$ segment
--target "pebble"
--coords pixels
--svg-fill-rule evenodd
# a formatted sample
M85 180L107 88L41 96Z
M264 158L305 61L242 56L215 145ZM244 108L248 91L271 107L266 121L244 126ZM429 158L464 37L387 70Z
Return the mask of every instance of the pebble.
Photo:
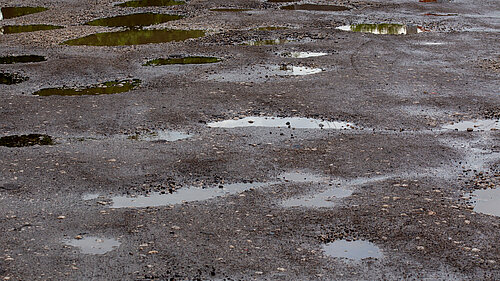
M423 246L417 246L417 250L423 250L426 248Z

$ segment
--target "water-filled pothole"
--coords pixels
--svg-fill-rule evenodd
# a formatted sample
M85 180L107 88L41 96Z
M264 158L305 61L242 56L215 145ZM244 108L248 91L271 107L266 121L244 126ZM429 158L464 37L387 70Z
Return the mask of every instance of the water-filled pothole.
M75 247L79 249L81 253L86 254L104 254L109 252L119 247L121 243L115 239L102 238L98 237L91 236L85 237L78 236L78 238L63 241L65 244L71 246Z
M0 34L11 34L18 33L31 32L47 30L51 30L65 28L61 26L49 25L41 24L37 24L35 25L12 25L4 26L0 27Z
M370 242L361 240L350 241L344 240L336 240L336 241L323 245L323 250L325 254L331 257L338 258L345 258L354 260L358 261L363 259L370 258L379 259L383 257L381 250L374 244Z
M137 27L153 25L171 21L178 20L184 18L183 16L177 15L162 14L150 13L140 13L136 14L132 14L98 19L86 23L86 25L97 26L120 27Z
M138 208L155 207L172 205L187 202L201 201L219 197L237 194L250 189L262 187L271 184L269 183L236 183L232 184L225 184L210 188L200 188L196 187L182 188L177 190L172 193L168 193L154 192L147 196L139 196L135 197L121 196L111 197L112 203L111 208Z
M186 139L192 137L192 135L183 132L177 131L162 130L158 130L156 131L142 132L128 137L128 139L143 141L169 142L171 142Z
M351 25L336 27L339 29L345 31L360 32L364 33L383 34L395 35L408 34L415 34L425 31L421 27L414 25L407 25L397 24L385 23L383 24L363 24Z
M305 183L309 182L318 183L327 183L329 182L329 178L327 177L315 174L302 172L288 172L278 175L278 179L287 182L294 182Z
M123 7L139 7L158 6L172 6L185 4L185 2L184 1L164 0L136 0L134 1L129 1L122 3L116 5L116 6Z
M329 5L306 4L296 4L294 5L290 5L281 7L281 9L288 10L297 10L316 11L343 11L350 10L350 8L345 6Z
M85 37L65 41L63 44L70 45L104 46L114 46L137 45L153 43L163 43L177 41L183 41L188 39L201 37L205 35L204 30L176 30L164 29L152 30L133 29L129 30L114 32L109 32L93 34Z
M48 10L47 8L41 7L4 7L0 9L0 20L4 19L8 19L36 13L42 12Z
M483 120L467 121L463 121L452 124L444 125L443 128L446 129L461 131L481 131L500 130L500 120L485 119Z
M496 216L500 216L500 189L497 188L493 189L483 189L477 190L470 194L471 198L470 203L474 205L474 211L480 213Z
M318 57L328 55L328 53L322 52L301 52L294 51L290 52L285 52L281 53L282 58L283 57L294 58L305 58Z
M295 41L294 40L286 39L267 39L263 40L251 40L243 42L242 45L252 46L256 46L275 45L279 45L291 42Z
M25 77L17 73L10 73L0 72L0 84L12 85L15 84L21 83L28 80L30 78L26 77Z
M39 134L29 134L27 135L16 135L1 137L0 140L0 146L11 147L23 147L39 145L53 145L54 143L51 137L47 135Z
M283 201L282 204L285 207L313 207L317 208L322 207L333 207L338 199L341 199L350 196L354 191L346 189L339 187L334 187L336 188L331 188L322 192L298 198L293 198Z
M303 66L283 65L279 66L279 71L277 71L278 76L279 75L286 76L295 76L310 75L319 73L323 71L321 68L314 68Z
M91 95L95 95L114 94L127 92L136 88L140 85L141 81L137 79L129 80L111 81L89 86L86 87L76 88L63 87L59 88L48 88L42 89L32 94L34 95L43 96L50 96L54 95L63 96L74 96Z
M20 55L16 56L6 56L0 57L0 64L7 64L22 63L26 63L41 62L46 61L46 58L42 56L36 55Z
M214 57L192 56L189 56L187 57L179 57L161 58L150 60L143 65L148 66L170 65L174 64L206 64L219 62L222 61L218 58Z
M327 121L309 118L291 117L246 117L238 120L227 120L207 123L207 126L213 128L225 128L248 127L266 127L285 128L308 129L335 129L339 130L354 129L358 127L352 123L337 121Z
M221 12L238 12L249 11L252 9L236 8L213 8L215 9L210 9L210 11Z

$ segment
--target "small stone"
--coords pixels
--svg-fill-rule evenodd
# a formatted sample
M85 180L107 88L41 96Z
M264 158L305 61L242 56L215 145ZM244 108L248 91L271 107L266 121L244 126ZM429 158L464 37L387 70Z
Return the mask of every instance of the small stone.
M481 250L477 248L473 248L472 247L471 252L480 252Z
M62 216L58 216L57 219L64 219L67 217L60 215Z
M156 254L159 252L155 250L152 250L147 253L149 254Z
M82 239L83 237L80 235L76 235L74 238L78 240Z
M284 268L279 267L278 269L277 267L277 270L283 272L287 270Z
M423 250L426 248L423 246L417 246L417 250Z
M429 215L431 216L437 214L433 211L429 211L428 214Z
M473 130L473 128L467 128L467 130L466 128L467 132L472 132Z
M260 275L264 274L263 273L262 271L256 271L255 274Z
M179 230L182 229L178 226L172 226L171 228L175 230Z
M465 220L464 222L465 224L469 224L472 223L468 220Z

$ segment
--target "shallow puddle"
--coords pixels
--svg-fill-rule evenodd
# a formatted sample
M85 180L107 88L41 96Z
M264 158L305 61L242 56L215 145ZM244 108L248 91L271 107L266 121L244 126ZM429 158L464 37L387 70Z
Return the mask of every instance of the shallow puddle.
M104 254L109 252L119 247L121 243L114 239L102 238L91 236L87 237L83 237L78 239L65 240L64 243L67 245L75 247L79 249L81 253L86 254Z
M278 179L287 182L297 182L304 183L308 182L319 183L327 183L329 182L329 178L327 177L315 174L308 173L302 172L286 172L286 173L279 174Z
M237 194L250 189L262 187L271 184L269 183L235 183L233 184L225 184L210 188L200 188L196 187L182 188L172 193L168 193L154 192L147 196L139 196L135 197L121 196L112 197L112 204L111 208L138 208L155 207L171 205L187 202L201 201L219 197Z
M100 197L100 194L96 193L90 193L88 194L84 194L82 197L83 200L85 201L94 200Z
M217 8L213 9L210 9L210 11L221 12L237 12L250 11L251 9L232 8Z
M53 145L54 143L51 137L47 135L37 134L29 134L27 135L16 135L1 137L0 140L0 146L11 147L23 147L39 145Z
M4 19L8 19L36 13L42 12L48 10L47 8L41 7L4 7L0 9L0 20Z
M139 0L135 1L128 1L117 5L115 6L124 7L138 7L157 6L172 6L185 4L186 3L182 1L166 0Z
M141 81L137 79L130 80L112 81L81 88L69 88L65 87L57 88L48 88L42 89L32 94L34 95L43 96L51 96L55 95L62 96L72 96L93 95L97 95L114 94L127 92L132 90L136 88L140 85Z
M481 131L500 130L500 120L496 120L486 119L484 120L468 121L464 121L452 124L444 125L443 128L445 129L461 131Z
M267 2L274 3L278 3L293 2L298 2L302 0L269 0Z
M336 28L345 31L360 32L367 33L392 35L411 34L416 34L424 31L422 28L417 26L412 25L392 24L387 23L383 24L364 24L341 26Z
M323 250L325 254L331 257L338 258L345 258L354 260L359 261L363 259L369 258L373 258L378 259L383 257L382 253L378 247L374 244L370 242L366 241L358 240L354 241L340 240L336 240L336 241L323 245Z
M480 213L496 216L500 216L500 189L496 188L497 189L483 189L474 191L471 195L471 199L470 203L474 204L474 211Z
M0 72L0 84L12 85L15 84L21 83L28 80L28 78L26 77L24 77L16 73L8 73Z
M21 55L17 56L6 56L0 57L0 64L7 64L22 63L26 63L41 62L46 61L46 58L42 56L34 55Z
M71 45L105 46L114 46L137 45L153 43L163 43L177 41L183 41L192 38L196 38L204 36L205 32L201 30L171 30L167 29L153 30L144 30L132 29L129 30L114 32L99 33L80 38L79 38L66 41L62 44Z
M47 30L61 29L65 27L60 26L50 25L39 24L37 25L18 25L4 26L0 27L0 34L11 34L18 33L31 32Z
M323 71L322 69L318 68L313 68L302 66L283 65L279 67L279 72L276 74L286 76L288 75L295 76L310 75L319 73Z
M304 4L299 4L301 5L293 5L285 6L281 7L281 9L286 10L298 10L317 11L342 11L349 10L351 9L345 6L329 5Z
M151 60L145 63L144 65L147 66L172 65L173 64L204 64L220 62L222 60L218 59L220 58L212 57L190 56L188 57L180 57L162 58Z
M128 139L143 141L148 141L167 142L171 142L186 139L192 137L192 135L177 131L159 130L155 131L149 132L145 132L131 136L128 137Z
M275 45L279 45L291 42L294 40L282 39L267 39L265 40L253 40L247 41L242 43L242 45L255 46Z
M308 129L332 129L343 130L356 128L355 124L339 121L326 121L317 119L294 117L247 117L237 120L227 120L207 123L207 126L213 128L225 128L248 127L264 127L285 128Z
M298 198L293 198L286 200L282 202L283 206L288 207L317 207L315 208L324 207L333 207L338 199L344 198L350 196L354 191L338 187L335 187L316 194L302 197Z
M451 1L452 0L419 0L419 2L424 3L447 3Z
M328 55L328 53L322 52L285 52L281 54L282 57L297 58L305 58L318 57Z
M86 23L86 25L97 26L120 27L136 27L153 25L171 21L178 20L184 18L183 16L175 15L162 14L150 13L141 13L137 14L134 14L118 16L106 18L99 19Z

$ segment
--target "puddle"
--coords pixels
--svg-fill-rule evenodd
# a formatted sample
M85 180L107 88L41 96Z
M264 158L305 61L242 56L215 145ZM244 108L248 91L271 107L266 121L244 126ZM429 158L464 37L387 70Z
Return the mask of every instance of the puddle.
M285 128L308 129L335 129L339 130L352 129L356 128L355 124L345 122L337 121L330 122L317 119L293 117L247 117L237 120L227 120L207 123L207 126L213 128L225 128L248 127L266 127Z
M227 82L263 82L278 77L287 77L311 75L319 73L324 69L301 66L285 65L255 65L242 69L237 69L224 72L211 74L207 76L207 79L212 81Z
M171 21L178 20L184 18L183 16L175 15L162 14L150 13L137 13L139 14L134 14L118 16L106 18L99 19L86 23L86 25L97 26L120 27L133 27L146 26L158 24Z
M85 201L94 200L100 197L100 194L95 193L91 193L89 194L84 194L82 197L83 200Z
M177 131L159 130L157 131L149 132L145 132L131 136L128 137L128 139L144 141L171 142L186 139L192 137L192 135Z
M51 137L47 135L37 134L29 134L27 135L16 135L1 137L0 140L0 146L11 147L23 147L39 145L55 145Z
M205 32L201 30L171 30L167 29L153 30L144 30L132 29L129 30L114 32L99 33L80 38L79 38L66 41L62 44L71 45L105 46L115 46L136 45L154 43L162 43L176 41L183 41L192 38L196 38L204 36Z
M299 5L293 5L285 6L281 7L281 9L286 10L298 10L317 11L341 11L350 10L350 8L345 6L330 5L326 5L306 4L301 4Z
M242 45L255 46L274 45L279 45L291 42L293 42L293 40L283 39L268 39L264 40L253 40L247 41L242 43Z
M136 1L131 1L125 2L117 5L115 6L124 7L138 7L157 6L168 6L181 5L186 3L182 1L164 0L138 0Z
M419 2L424 3L447 3L451 1L449 0L419 0Z
M485 189L477 190L470 194L471 198L470 204L471 202L474 206L474 211L480 213L496 216L500 216L500 189Z
M42 12L48 10L47 8L41 7L4 7L0 9L0 20L5 19L9 19L26 15L31 14Z
M308 182L319 183L327 183L329 182L329 178L327 177L309 173L299 172L286 172L288 173L283 173L278 176L278 179L287 182L297 182L304 183Z
M443 125L443 129L455 130L460 131L481 131L500 130L500 120L493 120L488 120L465 121L447 125Z
M69 88L65 87L57 88L48 88L42 89L32 94L34 95L43 96L50 96L54 95L63 96L74 96L91 95L95 95L114 94L127 92L136 88L140 85L141 81L137 79L129 80L114 81L106 82L86 87L78 88Z
M285 52L281 54L282 57L297 58L305 58L318 57L328 55L328 53L322 52Z
M21 55L17 56L6 56L0 57L0 64L9 64L20 63L24 63L41 62L46 61L46 58L42 56L34 55Z
M205 188L189 187L191 188L182 188L172 193L167 193L163 194L159 192L154 192L147 196L140 196L134 197L120 196L112 197L112 204L111 208L136 208L155 207L179 204L185 202L201 201L223 196L226 196L240 193L244 191L265 186L272 183L236 183L234 184L230 184L220 185L219 187Z
M37 25L18 25L4 26L0 27L0 34L11 34L18 33L31 32L47 30L61 29L65 27L60 26L50 25L39 24Z
M298 2L302 0L269 0L267 2L273 3L277 3L292 2Z
M345 31L361 32L365 33L382 34L397 35L406 34L416 34L424 31L422 28L414 25L410 25L394 24L384 23L386 24L365 24L351 25L336 27L339 29Z
M323 71L322 69L318 68L313 68L302 66L283 65L279 67L279 72L276 74L286 76L288 75L295 76L310 75L319 73Z
M114 250L119 247L121 243L114 239L101 238L92 236L84 237L80 239L76 239L66 240L63 242L67 245L79 248L80 252L84 254L104 254Z
M221 12L238 12L249 11L252 9L248 9L232 8L217 8L215 9L210 9L210 11Z
M6 73L0 72L0 84L2 84L11 85L21 83L28 80L29 79L28 77L24 77L16 73Z
M353 192L352 190L344 189L345 188L335 187L337 188L332 188L316 194L302 197L289 199L282 202L283 206L288 207L334 207L336 199L344 198L350 196Z
M378 247L374 244L370 242L366 241L358 240L354 241L340 240L336 240L336 241L323 245L323 250L325 254L331 257L338 258L345 258L354 260L359 261L363 259L369 258L373 258L378 259L383 257L382 253Z
M180 57L162 58L151 60L145 63L144 65L147 66L172 65L173 64L204 64L220 62L221 61L219 58L213 57L191 56L188 57Z

